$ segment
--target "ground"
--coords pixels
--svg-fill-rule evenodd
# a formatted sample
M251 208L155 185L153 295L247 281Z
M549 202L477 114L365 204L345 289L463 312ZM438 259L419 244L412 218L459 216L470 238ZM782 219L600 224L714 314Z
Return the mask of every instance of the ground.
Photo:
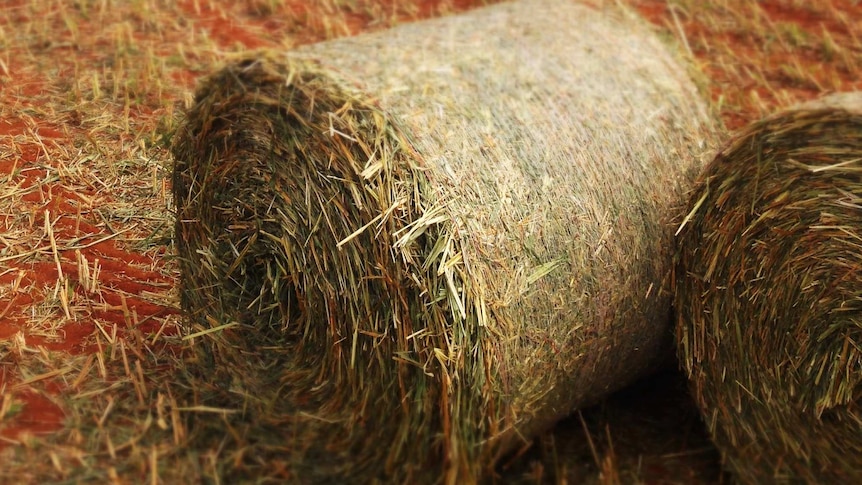
M479 6L483 1L322 0L314 3L297 0L190 1L10 0L0 6L0 267L0 459L4 460L0 481L34 481L45 477L122 476L129 468L104 466L104 456L139 456L138 473L155 483L160 476L160 457L171 453L170 446L140 445L140 437L148 428L170 430L174 443L182 442L184 431L173 398L155 388L182 357L184 343L175 295L176 269L171 259L168 138L193 93L196 80L238 53L260 48L282 49ZM670 1L628 0L624 2L644 16L687 63L717 117L724 122L728 135L765 114L824 93L862 89L862 3L852 0L688 0ZM527 482L721 483L720 461L686 395L685 380L672 368L568 420L501 466L500 476ZM119 411L124 399L153 410L149 422L124 423Z

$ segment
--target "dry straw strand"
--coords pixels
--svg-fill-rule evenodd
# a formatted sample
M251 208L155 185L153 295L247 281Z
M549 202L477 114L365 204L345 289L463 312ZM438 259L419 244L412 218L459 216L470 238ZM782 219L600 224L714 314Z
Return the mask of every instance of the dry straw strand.
M690 376L694 393L715 440L730 467L743 483L856 483L862 480L862 419L858 407L862 373L860 279L862 236L862 93L843 93L805 104L754 123L731 140L705 170L690 200L699 202L679 235L676 275L677 338L680 357Z
M237 461L244 467L262 467L268 455L285 461L295 479L316 481L341 478L403 482L471 482L491 470L497 459L568 413L634 380L661 359L669 341L669 295L664 286L671 267L673 226L678 223L683 193L715 141L716 131L684 70L647 28L623 9L558 0L512 2L377 33L302 47L285 55L271 53L232 63L203 82L174 143L180 292L202 365L193 379L210 382L200 405L243 410L231 423L235 441L256 448Z

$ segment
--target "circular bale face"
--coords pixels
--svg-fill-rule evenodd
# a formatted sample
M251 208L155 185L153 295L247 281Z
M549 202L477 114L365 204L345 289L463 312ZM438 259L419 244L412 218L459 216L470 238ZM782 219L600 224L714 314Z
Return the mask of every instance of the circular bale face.
M630 383L662 360L670 345L670 297L666 287L671 267L673 230L686 191L717 133L685 71L640 20L619 9L586 6L563 0L509 3L378 33L308 46L283 56L271 55L233 63L204 82L176 138L174 179L181 300L194 332L204 336L200 359L214 381L232 382L235 387L209 398L211 406L249 409L274 425L257 437L279 450L286 435L294 445L281 458L301 480L473 481L492 469L497 459L574 410Z
M751 125L727 145L706 169L691 197L691 211L680 228L675 276L678 354L691 379L693 391L707 423L729 466L743 483L860 483L862 479L862 410L858 407L862 389L862 170L862 95L854 93L831 97L793 109Z

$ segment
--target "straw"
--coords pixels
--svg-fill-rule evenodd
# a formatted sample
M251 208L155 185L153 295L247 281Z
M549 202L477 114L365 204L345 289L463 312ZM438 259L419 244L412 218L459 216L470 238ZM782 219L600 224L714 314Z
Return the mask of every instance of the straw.
M860 348L860 242L862 182L862 93L845 93L802 105L750 125L726 145L702 175L691 199L693 207L679 233L679 262L676 268L677 339L680 359L690 375L696 399L727 464L742 483L856 483L862 480L862 438L858 405L862 372L862 352Z
M642 23L620 8L544 0L514 2L367 35L244 59L229 65L203 82L175 140L174 189L181 298L203 367L191 373L204 382L201 405L245 411L230 439L249 448L238 462L247 471L277 457L297 481L380 480L391 482L470 482L491 471L497 459L576 409L630 383L662 360L669 343L669 295L665 287L671 264L673 229L681 218L682 196L714 141L715 129L684 70Z

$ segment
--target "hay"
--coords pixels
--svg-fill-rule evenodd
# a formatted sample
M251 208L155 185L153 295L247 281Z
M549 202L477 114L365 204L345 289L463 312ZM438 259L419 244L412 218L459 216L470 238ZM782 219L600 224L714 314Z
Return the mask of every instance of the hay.
M401 26L386 32L308 46L284 56L263 56L233 63L204 82L175 141L174 193L177 205L177 246L181 270L181 301L200 342L201 375L212 383L200 392L201 402L245 412L229 416L225 441L245 447L235 462L249 468L277 459L291 478L302 481L383 479L392 482L474 480L499 458L571 411L631 382L649 370L669 344L669 295L661 289L671 266L673 215L715 132L684 70L641 22L616 8L586 6L561 0L506 3L458 16Z
M862 385L862 244L862 94L851 93L800 106L753 124L733 139L707 168L691 198L693 208L680 233L676 276L677 336L680 359L690 374L693 390L706 421L729 466L744 483L862 483L862 413L858 407Z

